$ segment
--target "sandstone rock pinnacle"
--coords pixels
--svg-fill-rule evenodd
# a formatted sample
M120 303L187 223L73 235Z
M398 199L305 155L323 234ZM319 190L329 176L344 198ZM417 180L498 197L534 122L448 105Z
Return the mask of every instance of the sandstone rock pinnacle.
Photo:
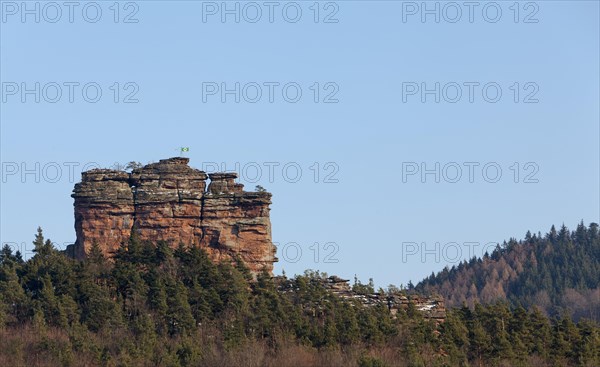
M265 192L244 192L242 184L236 183L237 173L213 173L208 175L210 182L206 187L207 173L188 166L189 158L177 157L163 160L135 169L131 173L105 169L95 169L82 173L82 181L76 184L72 196L74 200L76 242L69 251L75 258L83 259L96 242L107 256L111 256L123 243L127 243L133 231L144 241L165 241L175 248L181 243L185 246L198 246L206 251L214 261L233 261L237 257L244 261L254 275L263 270L272 273L276 249L271 240L271 227L269 214L272 194Z

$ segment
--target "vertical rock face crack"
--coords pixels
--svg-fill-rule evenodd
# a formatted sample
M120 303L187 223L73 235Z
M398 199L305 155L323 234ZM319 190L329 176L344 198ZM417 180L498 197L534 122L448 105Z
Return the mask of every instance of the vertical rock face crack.
M273 263L277 261L271 237L271 225L269 215L272 194L265 192L245 192L242 185L235 182L237 173L206 173L188 166L189 158L178 157L163 160L135 169L130 173L114 170L96 169L82 173L82 181L76 184L73 193L77 241L68 252L76 258L83 259L95 241L109 257L123 242L127 242L134 228L142 241L164 241L175 247L182 243L186 246L198 246L204 249L214 261L233 261L239 256L255 275L262 270L272 273ZM206 185L207 178L210 178L210 185Z
M200 240L202 241L205 237L206 235L204 225L204 213L205 197L205 193L200 200L200 220L201 236Z
M182 201L182 192L179 185L179 181L176 181L176 185L178 198L179 203L183 202Z

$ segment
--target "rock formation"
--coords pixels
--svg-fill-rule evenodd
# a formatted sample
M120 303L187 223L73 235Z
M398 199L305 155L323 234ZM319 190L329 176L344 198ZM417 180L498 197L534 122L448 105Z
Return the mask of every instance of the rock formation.
M441 296L430 297L414 294L407 294L401 291L386 294L374 293L363 294L355 292L349 284L349 280L343 279L335 275L324 278L319 278L315 279L319 284L330 292L346 300L357 300L363 305L368 307L380 304L384 304L393 316L397 315L399 311L406 311L412 305L414 309L421 312L424 318L440 323L444 322L446 317L446 310L444 300ZM275 278L279 286L279 290L285 292L293 292L292 285L285 276L279 276Z
M73 193L75 212L76 243L68 250L75 258L84 259L94 242L98 244L103 252L109 256L123 244L127 243L134 230L142 241L165 241L175 248L181 243L186 246L200 246L216 261L233 261L238 255L255 275L263 269L272 274L276 250L271 239L270 212L271 194L267 192L244 192L242 184L235 183L236 173L219 173L209 174L210 184L206 187L207 173L188 166L189 159L180 157L167 159L135 169L131 173L104 169L95 169L82 173L82 182L76 184Z

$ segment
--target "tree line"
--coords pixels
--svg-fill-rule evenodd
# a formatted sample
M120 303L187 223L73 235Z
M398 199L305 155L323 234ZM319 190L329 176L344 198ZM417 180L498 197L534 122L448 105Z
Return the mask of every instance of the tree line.
M108 260L95 243L85 261L72 260L53 247L39 229L34 241L34 256L26 261L6 245L0 252L0 337L4 341L0 356L0 365L77 366L310 366L510 366L595 366L600 365L600 328L592 321L573 322L568 313L550 319L538 308L513 307L506 302L449 309L444 323L426 320L412 305L393 316L384 303L370 306L334 295L323 286L324 273L312 270L282 281L263 273L254 279L242 261L214 263L201 248L180 246L174 250L163 242L142 242L134 236ZM379 289L381 293L396 291Z

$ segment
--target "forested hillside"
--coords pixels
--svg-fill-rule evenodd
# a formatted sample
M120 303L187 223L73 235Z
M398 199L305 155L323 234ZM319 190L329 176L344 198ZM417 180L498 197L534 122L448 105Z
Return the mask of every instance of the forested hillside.
M35 255L26 261L5 246L0 253L0 366L357 366L361 367L402 366L600 366L600 328L594 322L582 321L575 323L567 316L549 319L536 309L512 308L506 303L448 310L445 321L437 322L425 319L420 311L411 306L393 315L383 302L367 306L357 300L340 298L322 286L325 274L312 271L284 280L286 288L265 273L253 281L244 264L212 263L206 253L197 248L170 249L165 243L141 243L134 237L115 254L114 260L106 260L96 245L85 261L71 260L53 247L39 230L35 240ZM356 291L369 287L357 282Z
M592 223L587 227L581 222L574 231L570 231L563 225L557 232L554 225L546 235L527 233L524 239L519 241L512 239L498 247L491 255L478 259L474 258L430 276L416 286L416 291L437 293L444 296L449 306L460 306L464 303L471 306L475 303L488 303L500 300L508 300L513 306L538 307L547 315L554 316L567 312L576 319L585 318L600 321L600 238L598 224Z

